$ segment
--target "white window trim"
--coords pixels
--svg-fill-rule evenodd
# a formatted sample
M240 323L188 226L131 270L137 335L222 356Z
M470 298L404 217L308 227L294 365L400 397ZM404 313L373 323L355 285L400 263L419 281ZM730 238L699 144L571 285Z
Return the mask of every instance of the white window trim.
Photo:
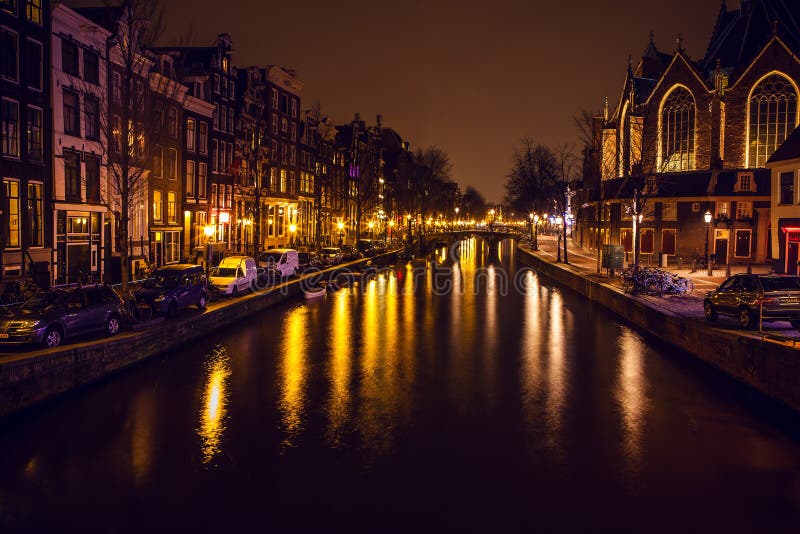
M4 154L0 151L0 157L13 160L20 160L22 155L22 134L21 130L22 124L21 111L22 107L19 101L15 99L6 97L2 97L0 100L0 127L3 121L1 108L3 100L15 103L17 106L17 143L18 153L16 156L9 154ZM2 136L4 132L0 130L0 144L2 141ZM44 142L44 136L43 138L43 144Z

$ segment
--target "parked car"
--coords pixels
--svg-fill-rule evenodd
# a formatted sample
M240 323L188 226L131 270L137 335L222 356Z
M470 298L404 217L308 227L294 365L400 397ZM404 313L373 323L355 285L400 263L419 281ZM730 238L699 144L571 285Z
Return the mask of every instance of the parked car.
M742 274L729 277L716 289L709 292L704 299L704 311L707 321L715 321L719 315L733 316L737 318L740 326L746 329L756 325L760 314L764 320L788 320L794 328L800 328L800 276L768 275L750 275Z
M298 272L302 273L309 269L315 269L323 265L316 253L308 251L298 251Z
M209 282L215 289L224 294L236 296L242 291L245 291L253 285L257 278L257 266L254 258L245 256L230 256L223 259L210 275Z
M354 245L341 245L339 248L341 249L343 257L343 261L351 261L356 260L362 257L362 256Z
M356 246L358 251L365 256L369 257L375 255L376 251L373 244L373 240L369 239L359 239Z
M37 343L50 347L58 347L64 340L86 334L104 332L108 335L114 335L119 331L125 307L121 299L112 289L106 286L94 285L68 289L56 289L38 295L26 301L18 307L7 309L5 316L0 319L0 343L7 344Z
M267 276L275 278L281 278L295 275L299 270L299 263L298 252L293 249L270 249L260 254L258 260L258 266L264 269Z
M207 289L205 273L202 266L187 264L176 264L158 268L144 281L142 287L133 294L138 308L152 308L153 312L159 314L173 315L178 311L194 304L199 309L205 309L207 302Z
M326 247L320 250L320 255L323 261L326 266L337 265L343 261L343 257L342 250L337 247Z

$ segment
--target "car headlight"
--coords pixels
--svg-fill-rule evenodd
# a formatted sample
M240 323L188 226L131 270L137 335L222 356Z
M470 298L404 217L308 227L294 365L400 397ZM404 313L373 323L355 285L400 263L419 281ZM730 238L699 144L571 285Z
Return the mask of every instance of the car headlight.
M166 298L166 296L164 295L160 295L155 298L154 302L159 303L163 302Z
M19 324L19 328L28 329L33 329L39 324L39 320L22 320L17 324Z

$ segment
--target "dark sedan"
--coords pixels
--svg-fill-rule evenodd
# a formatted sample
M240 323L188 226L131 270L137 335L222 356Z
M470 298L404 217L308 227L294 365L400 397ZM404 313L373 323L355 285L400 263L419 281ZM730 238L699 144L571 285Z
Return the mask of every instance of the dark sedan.
M768 321L780 320L789 321L794 328L800 328L800 277L775 275L749 275L744 274L733 276L727 279L716 289L708 293L704 300L704 312L707 320L715 321L719 315L735 316L742 328L751 328L756 325L759 317Z
M32 298L16 308L9 308L0 321L0 344L20 344L31 343L42 344L48 347L58 347L63 340L87 334L104 332L108 335L114 335L119 331L124 309L123 302L114 291L106 286L82 286L72 289L57 289Z

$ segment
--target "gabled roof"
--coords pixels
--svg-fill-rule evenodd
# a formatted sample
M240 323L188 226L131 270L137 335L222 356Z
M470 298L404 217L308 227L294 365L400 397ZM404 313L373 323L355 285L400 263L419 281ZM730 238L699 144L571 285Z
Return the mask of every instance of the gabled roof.
M767 169L759 168L761 169L726 169L718 173L717 179L711 195L726 196L760 196L769 197L771 194L771 172ZM735 191L735 187L738 180L738 174L741 172L753 173L754 191Z
M701 71L708 73L714 69L718 60L723 68L743 69L747 67L776 33L792 50L800 50L800 3L796 0L741 0L741 8L728 11L723 0L705 56L699 63Z
M774 163L796 159L800 158L800 127L797 127L786 139L783 144L781 144L768 160L767 163Z
M88 19L99 25L113 34L117 33L117 22L122 16L123 11L122 7L117 7L113 6L107 7L74 7L72 9Z

